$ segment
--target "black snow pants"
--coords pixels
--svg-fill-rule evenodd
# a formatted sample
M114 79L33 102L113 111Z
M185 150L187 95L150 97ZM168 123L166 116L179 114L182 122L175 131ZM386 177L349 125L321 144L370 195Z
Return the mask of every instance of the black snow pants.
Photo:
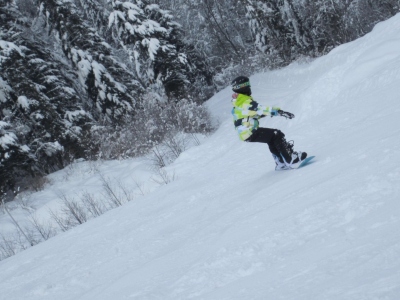
M282 154L286 161L291 161L291 148L286 141L284 133L277 129L265 128L260 127L255 130L252 134L245 142L255 142L264 143L268 144L270 152L275 155L280 159Z

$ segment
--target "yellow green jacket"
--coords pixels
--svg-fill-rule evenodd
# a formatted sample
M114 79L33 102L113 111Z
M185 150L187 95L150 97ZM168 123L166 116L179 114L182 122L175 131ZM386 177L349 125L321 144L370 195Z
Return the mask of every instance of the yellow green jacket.
M261 105L254 101L252 97L242 94L237 94L237 97L232 100L233 107L232 112L234 124L237 131L241 140L245 141L252 135L253 131L259 127L259 119L265 116L272 115L272 113L277 111L281 108L277 107L265 107Z

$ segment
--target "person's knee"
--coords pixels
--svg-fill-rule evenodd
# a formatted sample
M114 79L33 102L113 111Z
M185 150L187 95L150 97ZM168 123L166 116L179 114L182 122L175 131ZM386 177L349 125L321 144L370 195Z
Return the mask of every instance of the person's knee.
M279 139L283 139L285 136L285 134L281 131L277 129L276 128L274 132L275 138Z

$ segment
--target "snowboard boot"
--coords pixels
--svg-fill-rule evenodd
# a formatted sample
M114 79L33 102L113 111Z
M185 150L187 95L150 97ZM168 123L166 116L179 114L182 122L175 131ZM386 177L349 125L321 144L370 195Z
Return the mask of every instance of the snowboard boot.
M276 164L275 170L278 171L282 170L286 170L290 169L285 163L283 159L281 159L283 158L274 154L272 154Z
M289 168L294 169L298 168L303 161L307 156L307 154L308 153L299 151L300 152L293 152L292 155L290 164L286 164Z
M276 133L276 137L274 140L274 144L276 148L280 153L285 164L287 168L293 169L298 168L302 161L307 157L307 153L305 152L295 152L293 149L293 141L288 141L283 137L285 136L281 131L277 130Z

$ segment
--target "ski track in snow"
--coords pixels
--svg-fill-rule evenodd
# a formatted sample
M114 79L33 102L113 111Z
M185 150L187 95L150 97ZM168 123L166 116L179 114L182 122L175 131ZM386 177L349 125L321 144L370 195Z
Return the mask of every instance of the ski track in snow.
M166 170L175 173L177 180L161 187L155 186L151 179L152 174L145 161L138 159L119 162L106 162L96 167L109 177L118 179L135 187L134 181L143 183L144 195L127 204L47 241L0 262L0 299L102 300L117 299L258 299L333 300L400 299L400 102L400 14L387 21L378 24L373 32L355 41L336 48L330 54L308 63L295 63L284 69L251 76L254 98L261 103L278 106L295 114L296 119L264 118L260 125L281 129L289 140L295 140L295 148L316 156L314 162L299 170L275 172L273 161L266 145L243 143L237 137L232 124L229 87L215 95L207 104L220 124L219 129L199 146L188 149ZM43 218L47 213L47 207L56 207L57 192L75 195L88 191L94 193L99 192L101 184L90 163L82 162L50 176L52 183L43 191L32 195L36 210ZM4 231L11 226L6 215L0 215L0 223ZM25 214L15 208L14 212L22 221Z

